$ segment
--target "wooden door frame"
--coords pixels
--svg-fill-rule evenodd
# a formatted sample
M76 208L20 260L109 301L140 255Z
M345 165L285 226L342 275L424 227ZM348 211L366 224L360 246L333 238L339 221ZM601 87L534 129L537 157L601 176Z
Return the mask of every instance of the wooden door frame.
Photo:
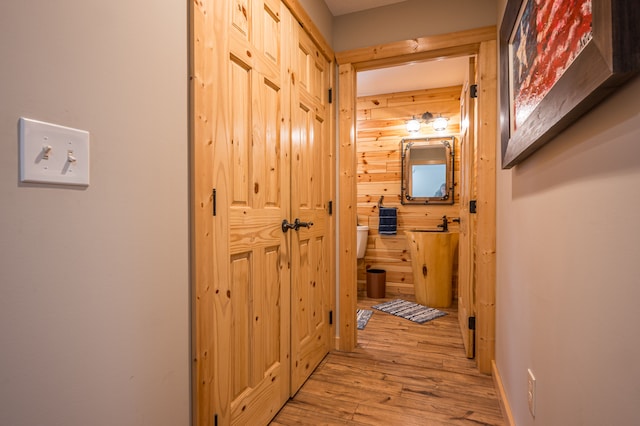
M339 98L339 160L338 171L339 181L338 196L339 200L338 213L340 218L338 227L339 243L339 320L338 349L351 352L357 345L356 311L357 297L356 227L357 218L356 167L357 162L356 143L356 79L357 71L400 65L416 61L443 58L475 55L478 59L478 125L478 165L479 169L477 215L478 243L476 247L478 280L476 290L477 312L476 325L477 366L481 372L490 374L495 352L495 224L496 208L495 203L497 120L497 65L496 26L490 26L476 29L385 44L337 53Z

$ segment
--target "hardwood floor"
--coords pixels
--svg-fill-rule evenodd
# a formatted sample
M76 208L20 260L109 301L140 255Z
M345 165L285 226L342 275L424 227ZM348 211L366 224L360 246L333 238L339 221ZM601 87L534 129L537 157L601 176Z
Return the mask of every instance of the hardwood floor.
M473 360L466 359L457 320L457 313L454 309L441 309L449 314L421 325L375 310L366 328L358 332L358 348L352 353L334 351L329 354L295 396L287 403L273 420L271 425L505 425L491 377L478 373ZM379 299L359 299L357 307L367 309L383 300Z

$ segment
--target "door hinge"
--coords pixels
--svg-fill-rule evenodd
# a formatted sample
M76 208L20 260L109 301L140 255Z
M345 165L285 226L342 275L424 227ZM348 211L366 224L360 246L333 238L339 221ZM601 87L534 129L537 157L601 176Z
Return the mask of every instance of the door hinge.
M476 320L475 316L472 316L468 318L468 326L469 330L475 330L476 328Z
M217 196L215 187L214 189L213 187L212 194L212 212L213 216L216 216L217 214L216 196Z
M477 201L475 200L470 200L469 205L469 212L472 214L476 214L477 212Z
M333 97L332 96L332 88L329 88L328 91L328 103L331 104L332 104Z
M333 204L332 200L329 200L328 203L328 214L331 215L332 215L333 211Z
M329 325L333 325L333 312L331 309L329 312Z
M470 86L470 97L473 98L477 98L478 96L478 88L477 84L475 84Z

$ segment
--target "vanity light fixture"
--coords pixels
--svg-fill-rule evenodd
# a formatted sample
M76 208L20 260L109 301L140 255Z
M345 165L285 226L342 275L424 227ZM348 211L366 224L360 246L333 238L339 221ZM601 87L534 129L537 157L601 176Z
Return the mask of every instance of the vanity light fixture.
M427 111L421 115L420 119L418 119L414 116L406 122L406 128L409 133L416 133L420 131L422 123L431 123L434 130L440 132L446 130L448 123L448 119L439 115L436 119L433 114Z

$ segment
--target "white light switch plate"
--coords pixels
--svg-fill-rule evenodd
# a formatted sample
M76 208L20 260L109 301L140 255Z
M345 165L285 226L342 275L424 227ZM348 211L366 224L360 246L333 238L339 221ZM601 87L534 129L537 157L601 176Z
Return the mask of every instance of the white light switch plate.
M89 186L89 132L21 117L19 121L20 167L20 182L29 182Z

